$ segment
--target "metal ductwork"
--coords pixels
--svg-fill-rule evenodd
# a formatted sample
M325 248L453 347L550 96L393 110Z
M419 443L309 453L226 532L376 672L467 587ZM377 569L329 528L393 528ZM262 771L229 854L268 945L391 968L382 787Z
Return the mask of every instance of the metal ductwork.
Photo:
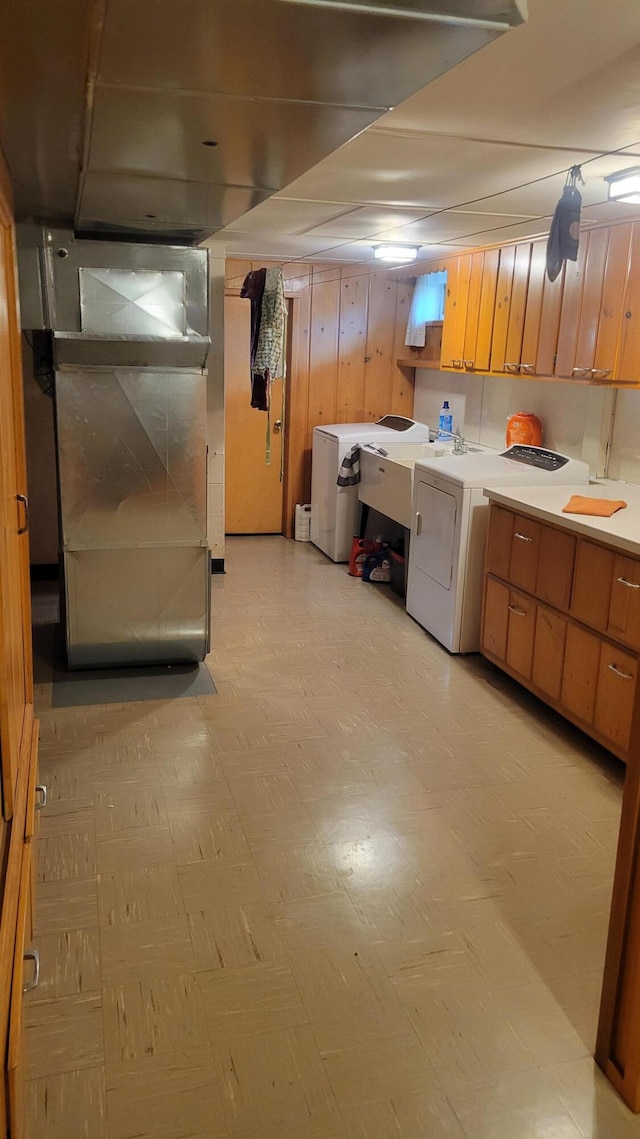
M76 233L191 244L210 236L304 173L391 108L526 17L525 0L245 0L20 0L4 4L0 59L6 116L1 135L13 178L18 219L74 225Z
M209 641L210 558L206 540L206 358L208 347L208 252L203 250L74 239L72 232L48 231L38 252L43 290L43 323L52 333L55 376L55 409L63 582L63 606L68 664L72 668L192 662L204 659Z

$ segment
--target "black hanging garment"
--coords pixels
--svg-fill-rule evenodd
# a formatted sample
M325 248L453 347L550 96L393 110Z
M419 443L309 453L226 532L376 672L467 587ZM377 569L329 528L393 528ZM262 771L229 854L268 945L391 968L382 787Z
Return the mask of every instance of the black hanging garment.
M263 300L267 268L261 268L247 274L243 283L240 296L251 300L251 351L250 355L251 377L251 407L266 411L269 405L268 396L268 380L263 372L254 370L261 323Z
M547 244L546 265L547 276L551 282L556 281L565 260L576 261L578 254L582 197L576 185L578 179L583 183L580 166L575 166L570 169L562 195L555 209Z

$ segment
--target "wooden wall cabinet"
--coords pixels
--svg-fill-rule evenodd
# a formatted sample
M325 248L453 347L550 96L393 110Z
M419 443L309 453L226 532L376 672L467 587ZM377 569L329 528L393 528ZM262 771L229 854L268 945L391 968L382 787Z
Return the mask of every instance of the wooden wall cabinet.
M481 652L621 758L627 761L637 692L638 654L640 650L640 559L634 558L523 514L492 503L489 518Z
M441 367L445 370L472 372L484 372L489 371L499 262L499 251L495 249L460 255L447 264L447 282L441 352Z

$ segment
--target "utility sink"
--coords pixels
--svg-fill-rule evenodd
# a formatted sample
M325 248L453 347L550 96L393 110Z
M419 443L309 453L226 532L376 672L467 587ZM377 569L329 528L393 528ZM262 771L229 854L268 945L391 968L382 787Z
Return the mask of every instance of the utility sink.
M361 480L358 486L358 496L360 501L410 530L412 523L413 478L416 461L453 454L453 442L439 440L433 443L394 444L386 456L379 453L372 444L362 447L360 453ZM466 444L466 453L482 453L492 449Z

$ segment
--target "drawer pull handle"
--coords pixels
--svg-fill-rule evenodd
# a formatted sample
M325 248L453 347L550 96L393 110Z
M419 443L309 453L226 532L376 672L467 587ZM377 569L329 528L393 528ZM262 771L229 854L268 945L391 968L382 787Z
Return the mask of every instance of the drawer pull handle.
M33 960L35 968L34 975L30 981L23 985L23 994L33 990L39 985L40 975L40 960L39 951L36 949L30 949L24 951L23 960Z
M45 808L47 804L47 798L48 798L46 785L36 785L35 791L36 795L35 810L41 810Z
M422 516L420 511L416 511L416 536L420 536L422 532Z
M622 584L629 588L636 589L640 589L640 584L635 583L628 580L622 576L621 576L616 579L618 583Z
M465 368L469 369L473 369L476 363L472 360L465 360L464 362L463 360L464 366Z
M520 365L520 370L529 373L535 372L535 364L528 363L526 364L524 363Z
M533 538L525 535L519 532L515 532L514 537L520 540L530 543L533 541Z
M597 368L592 368L591 373L594 378L605 378L610 375L611 369Z
M509 611L510 611L516 615L523 617L527 615L525 611L513 605L509 604L508 607ZM609 666L612 667L614 666Z
M23 494L16 494L16 500L23 505L24 513L24 524L18 528L17 533L19 536L27 533L29 529L29 504L27 496Z
M633 679L633 675L624 671L620 669L614 664L609 664L608 666L609 670L613 671L617 675L625 680L629 679Z
M452 359L451 363L453 367L459 368L462 367L462 360L460 359Z
M506 370L518 372L520 368L520 363L514 363L504 362L504 369Z
M572 375L581 376L586 376L592 374L592 369L588 368L576 367L572 367Z

